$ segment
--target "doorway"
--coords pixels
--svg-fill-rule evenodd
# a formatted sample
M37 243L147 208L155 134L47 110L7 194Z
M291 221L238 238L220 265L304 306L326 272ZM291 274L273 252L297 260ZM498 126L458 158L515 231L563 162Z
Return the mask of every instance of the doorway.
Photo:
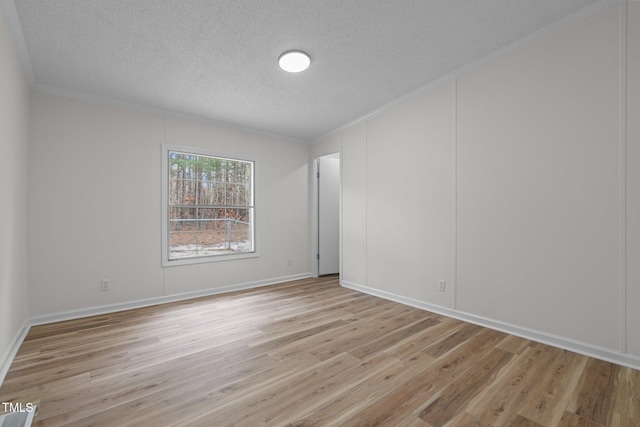
M317 247L316 258L318 275L338 274L340 269L340 188L340 157L339 153L316 157L317 201Z

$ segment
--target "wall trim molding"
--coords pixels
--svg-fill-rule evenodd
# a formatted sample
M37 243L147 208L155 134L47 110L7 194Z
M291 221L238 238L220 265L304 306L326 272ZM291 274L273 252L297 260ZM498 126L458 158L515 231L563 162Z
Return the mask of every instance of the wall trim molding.
M207 289L170 295L99 306L32 317L27 318L14 338L9 350L0 361L0 386L2 386L8 370L31 327L41 325L76 319L99 315L108 314L127 310L175 302L236 291L245 290L305 279L312 277L311 273L302 273L300 274L286 276Z
M638 357L613 350L564 337L499 321L469 313L429 303L423 301L347 281L341 280L340 284L344 287L367 294L435 313L520 337L577 353L616 364L640 370L640 357Z

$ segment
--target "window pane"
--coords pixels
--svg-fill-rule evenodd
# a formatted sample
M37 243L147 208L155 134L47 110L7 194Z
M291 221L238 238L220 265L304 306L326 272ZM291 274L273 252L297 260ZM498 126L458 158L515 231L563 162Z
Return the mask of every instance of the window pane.
M199 185L198 181L183 179L172 179L170 182L171 193L169 197L170 205L195 205L196 203L197 193Z
M214 255L219 253L223 253L226 249L225 244L225 227L224 208L217 209L211 208L199 208L198 220L198 228L200 235L201 247L202 254L209 254Z
M170 248L169 259L176 259L197 256L198 254L198 237L197 233L188 231L173 231L169 233ZM182 230L186 230L186 228L182 228Z
M229 227L230 231L230 245L235 252L243 253L244 252L251 252L254 250L253 245L252 226L253 208L241 209L228 210L228 216L230 219L230 223Z
M181 153L169 152L169 205L195 204L195 196L197 177L196 171L198 159L198 156Z
M197 208L182 208L174 207L169 209L169 245L170 259L182 258L197 255L198 251L198 239L196 227L196 222Z
M168 168L165 177L168 187L167 226L169 260L206 256L255 252L254 235L253 178L254 170L254 162L172 151L167 150L168 156Z

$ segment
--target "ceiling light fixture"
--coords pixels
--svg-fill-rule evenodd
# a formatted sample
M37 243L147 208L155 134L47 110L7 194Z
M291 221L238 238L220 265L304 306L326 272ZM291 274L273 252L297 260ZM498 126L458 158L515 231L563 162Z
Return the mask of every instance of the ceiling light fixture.
M293 50L285 52L279 57L278 62L281 69L288 72L293 73L297 73L306 70L309 66L311 61L309 56L306 52Z

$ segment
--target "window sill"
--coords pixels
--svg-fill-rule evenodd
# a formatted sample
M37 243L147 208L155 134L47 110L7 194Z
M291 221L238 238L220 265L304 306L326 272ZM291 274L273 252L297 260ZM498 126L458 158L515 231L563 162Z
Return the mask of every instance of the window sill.
M223 261L230 261L248 259L255 258L259 258L259 255L257 252L250 253L222 255L218 255L195 257L176 259L174 260L162 259L162 267L169 267L197 264L208 263L213 263Z

